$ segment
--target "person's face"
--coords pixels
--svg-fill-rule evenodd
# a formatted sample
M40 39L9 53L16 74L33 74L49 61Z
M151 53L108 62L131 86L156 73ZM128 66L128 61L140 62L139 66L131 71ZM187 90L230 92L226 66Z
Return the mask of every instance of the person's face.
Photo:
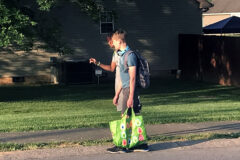
M109 37L108 35L107 40L108 44L110 48L114 48L112 40L112 37Z
M114 46L112 40L108 40L108 44L110 48L114 48Z
M115 49L116 50L120 50L121 41L118 39L112 39L113 45Z

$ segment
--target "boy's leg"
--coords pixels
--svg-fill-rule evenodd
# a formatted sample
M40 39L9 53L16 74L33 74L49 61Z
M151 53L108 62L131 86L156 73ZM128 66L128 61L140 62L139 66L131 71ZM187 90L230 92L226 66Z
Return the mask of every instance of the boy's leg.
M137 87L134 92L133 107L133 109L135 114L139 114L141 109L141 105L139 99L139 95ZM127 101L128 99L130 90L128 89L130 88L126 89ZM128 110L128 115L131 116L131 110ZM126 104L127 106L127 102L126 100Z
M141 110L141 106L139 98L139 94L138 89L135 89L134 98L134 106L133 106L135 114L139 114ZM148 144L147 143L143 143L145 144L142 144L138 146L136 146L130 149L131 151L138 152L148 152L149 150Z
M129 92L127 95L127 91L126 89L122 89L122 90L119 97L118 102L117 110L120 111L121 111L121 114L122 116L127 108L127 103ZM107 150L108 152L113 153L124 153L133 152L130 150L125 149L127 148L123 148L115 146L111 148L108 148Z
M108 152L113 153L121 153L136 152L148 152L149 150L147 143L145 144L143 144L130 149L129 149L118 147L115 146L115 147L107 149ZM129 95L130 89L128 88L123 88L121 92L122 92L122 99L118 99L121 101L117 102L122 105L118 106L122 108L121 113L123 115L127 108L127 102ZM138 92L139 91L135 90L134 97L134 103L133 107L135 114L138 114L140 112L141 108L140 107L139 108L140 104L138 96ZM131 110L129 110L128 114L130 117L131 113Z
M137 88L135 88L134 97L134 103L133 107L135 114L139 114L141 110L141 106L139 98L139 93Z

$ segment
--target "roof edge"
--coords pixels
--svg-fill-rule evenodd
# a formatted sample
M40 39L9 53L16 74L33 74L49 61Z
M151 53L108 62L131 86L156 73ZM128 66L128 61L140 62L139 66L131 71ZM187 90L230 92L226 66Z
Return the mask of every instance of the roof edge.
M208 0L194 0L199 4L199 8L203 11L201 12L207 12L209 9L210 8L214 6L214 4L209 2Z

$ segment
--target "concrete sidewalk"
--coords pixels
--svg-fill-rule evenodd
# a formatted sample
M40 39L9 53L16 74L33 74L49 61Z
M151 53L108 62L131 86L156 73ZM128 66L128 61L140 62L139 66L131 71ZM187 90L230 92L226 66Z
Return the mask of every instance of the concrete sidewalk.
M109 129L97 128L79 128L81 129L58 130L45 131L29 132L0 133L0 143L7 143L9 142L14 143L27 143L50 142L71 141L75 141L79 142L87 140L111 139L111 134ZM163 135L167 136L180 135L188 134L209 133L233 133L240 132L240 121L227 121L225 122L214 122L192 123L183 123L179 124L177 123L169 124L147 125L146 127L148 136L152 136Z

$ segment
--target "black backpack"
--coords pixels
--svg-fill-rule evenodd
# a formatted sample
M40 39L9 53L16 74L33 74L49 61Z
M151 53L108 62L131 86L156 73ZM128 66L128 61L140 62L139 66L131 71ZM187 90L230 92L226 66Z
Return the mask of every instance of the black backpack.
M136 77L136 85L142 87L140 88L144 88L144 89L149 87L150 85L150 77L149 66L147 60L141 56L138 52L130 50L129 50L125 53L124 57L125 55L124 59L124 63L125 69L128 69L127 62L128 55L131 53L134 53L136 55L138 63Z

